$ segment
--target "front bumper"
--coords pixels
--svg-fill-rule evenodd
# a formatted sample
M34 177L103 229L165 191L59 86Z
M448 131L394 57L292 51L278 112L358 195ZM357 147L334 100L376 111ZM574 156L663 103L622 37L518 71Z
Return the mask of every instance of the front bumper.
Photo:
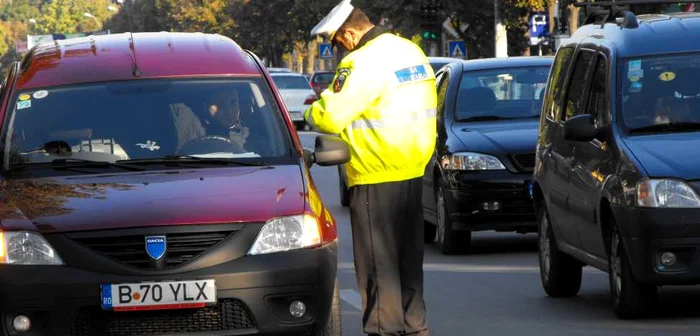
M532 175L528 173L515 174L507 171L479 172L448 171L445 175L448 187L445 191L445 200L448 212L454 224L453 229L475 231L486 230L536 232L536 226L533 202L530 196L529 189L532 179ZM492 206L495 201L500 205L495 210ZM485 207L486 202L489 206Z
M327 323L333 295L337 266L337 242L316 249L292 251L260 256L247 256L194 271L164 275L127 275L104 273L67 266L0 266L0 310L2 314L2 335L15 335L11 329L11 320L18 314L29 316L32 321L32 330L18 335L125 335L160 332L171 335L186 331L207 330L206 335L309 335ZM108 312L101 309L100 284L106 284L195 279L216 279L218 305L203 309L139 312ZM307 315L296 320L288 312L289 303L299 299L307 304ZM198 335L194 332L187 335Z
M647 209L619 206L613 206L612 210L626 249L630 265L637 280L647 283L659 285L693 285L700 284L700 209ZM672 252L678 257L675 265L669 267L661 264L661 255L665 252Z

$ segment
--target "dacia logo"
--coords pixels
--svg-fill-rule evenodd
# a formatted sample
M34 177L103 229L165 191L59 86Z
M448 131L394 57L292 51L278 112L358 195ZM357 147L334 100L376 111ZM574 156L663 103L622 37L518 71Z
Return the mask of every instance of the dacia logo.
M157 261L163 257L166 251L166 236L146 236L145 238L146 252L152 259Z

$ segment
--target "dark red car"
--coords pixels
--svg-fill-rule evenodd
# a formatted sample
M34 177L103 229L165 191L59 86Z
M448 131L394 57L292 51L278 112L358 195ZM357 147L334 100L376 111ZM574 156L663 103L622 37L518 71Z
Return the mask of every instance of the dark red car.
M327 89L332 82L335 76L335 72L331 71L319 71L315 72L311 78L311 84L316 94L319 95L326 89Z
M33 48L21 62L11 65L0 91L2 130L2 179L0 189L0 335L128 335L190 333L212 335L284 334L295 335L341 335L337 283L337 224L323 204L308 171L311 164L334 165L348 162L347 144L333 137L318 137L314 154L303 149L275 86L258 58L224 36L177 33L143 33L110 35L58 41Z

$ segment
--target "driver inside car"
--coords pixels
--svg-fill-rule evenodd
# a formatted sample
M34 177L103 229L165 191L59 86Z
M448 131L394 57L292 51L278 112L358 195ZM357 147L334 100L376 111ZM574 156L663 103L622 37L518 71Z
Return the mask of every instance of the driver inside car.
M670 123L690 121L690 110L688 105L676 98L667 96L657 99L654 123L657 124L665 124Z
M242 148L244 148L249 132L248 128L243 126L241 122L241 114L239 106L239 99L237 91L234 90L230 91L221 91L215 94L208 105L208 115L205 119L205 128L207 131L207 135L216 135L224 137L228 139Z

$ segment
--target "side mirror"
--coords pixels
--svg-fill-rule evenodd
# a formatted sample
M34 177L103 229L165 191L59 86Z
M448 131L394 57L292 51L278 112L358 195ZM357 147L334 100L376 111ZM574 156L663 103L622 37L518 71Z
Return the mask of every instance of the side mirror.
M316 137L315 144L315 151L313 154L313 161L320 166L333 166L347 163L350 159L350 152L349 147L345 141L339 138L335 137L321 135Z
M587 142L596 138L598 134L598 130L595 124L595 117L589 114L578 115L566 120L564 123L564 138L567 140L581 142Z

